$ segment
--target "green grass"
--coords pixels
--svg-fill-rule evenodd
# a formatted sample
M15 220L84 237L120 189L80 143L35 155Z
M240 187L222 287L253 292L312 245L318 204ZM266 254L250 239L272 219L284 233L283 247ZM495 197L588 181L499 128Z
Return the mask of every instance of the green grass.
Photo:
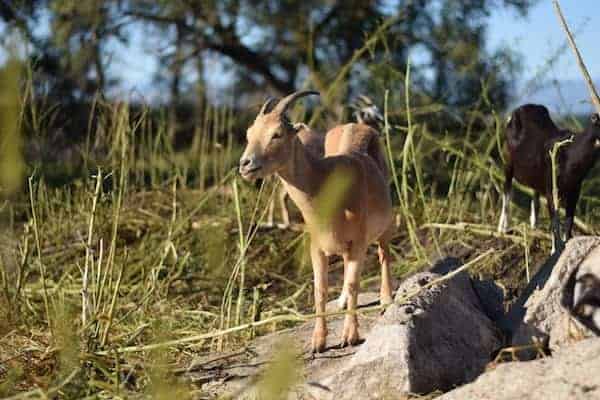
M154 118L148 109L133 113L127 105L98 102L94 105L95 123L91 122L75 163L57 171L54 164L29 162L26 180L20 166L2 180L0 260L0 396L83 398L147 396L166 399L176 390L181 398L202 392L202 386L180 379L171 372L186 367L198 356L243 348L254 337L312 319L312 272L308 259L306 234L294 231L275 232L254 229L264 217L275 188L268 182L258 189L238 179L235 168L241 149L233 129L236 122L232 109L204 107L189 147L175 150L168 118ZM390 247L394 256L393 275L396 280L428 267L442 256L453 256L470 265L470 273L497 281L505 287L508 302L515 299L550 250L547 216L536 231L528 229L527 191L518 191L514 205L513 232L504 236L495 233L502 184L501 143L501 116L495 112L492 119L475 108L467 116L462 129L452 132L431 131L426 121L437 116L437 108L412 113L410 71L406 71L404 99L396 104L385 99L386 127L382 141L393 172L389 190L393 191L398 228ZM600 216L592 211L596 203L598 174L592 173L584 186L579 215L591 231L599 227ZM275 398L297 379L295 368L282 368L273 376L267 374L258 386L266 398ZM20 113L34 129L29 141L44 142L48 136L39 120L51 111L30 106L29 114ZM378 272L375 253L371 249L362 279L363 290L376 288ZM336 283L330 287L330 300L340 293L342 269L340 260L332 260L331 272ZM9 150L19 147L18 131L25 122L17 117ZM295 352L281 352L277 362L288 367ZM387 116L393 112L405 116L392 127ZM26 89L19 104L33 104ZM26 182L19 189L13 182ZM330 94L342 89L331 87Z

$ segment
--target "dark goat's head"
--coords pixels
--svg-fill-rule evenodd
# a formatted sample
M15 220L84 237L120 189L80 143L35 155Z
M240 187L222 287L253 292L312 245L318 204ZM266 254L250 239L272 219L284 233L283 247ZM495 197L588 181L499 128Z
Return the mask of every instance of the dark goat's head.
M589 136L590 143L595 149L600 150L600 114L594 113L591 117L588 125L584 133Z

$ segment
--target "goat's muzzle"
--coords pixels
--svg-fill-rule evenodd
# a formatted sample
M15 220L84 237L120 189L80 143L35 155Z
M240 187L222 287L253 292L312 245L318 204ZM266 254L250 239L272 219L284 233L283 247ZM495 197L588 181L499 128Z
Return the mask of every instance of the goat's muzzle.
M263 167L261 162L256 159L256 157L241 157L239 164L239 171L243 179L248 180L252 180L256 179L260 177L260 173Z

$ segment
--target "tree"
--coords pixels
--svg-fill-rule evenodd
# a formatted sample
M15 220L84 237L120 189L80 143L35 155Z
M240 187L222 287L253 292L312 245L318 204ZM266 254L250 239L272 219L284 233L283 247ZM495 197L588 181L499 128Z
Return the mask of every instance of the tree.
M52 77L66 85L65 90L90 95L93 91L106 89L105 65L109 62L105 49L108 38L126 39L123 28L145 30L164 51L159 55L162 59L172 98L181 97L182 73L189 64L199 68L198 83L203 85L211 76L204 63L197 61L209 55L217 56L236 78L228 85L235 88L237 97L267 90L279 95L292 91L305 82L321 90L325 89L343 66L353 62L346 88L351 91L395 89L403 72L409 55L414 59L414 81L425 98L456 107L469 106L485 90L491 101L500 106L506 104L512 76L518 67L515 56L504 49L490 54L486 51L486 27L491 12L498 7L508 7L524 15L535 0L253 0L116 0L76 2L72 0L22 1L11 7L7 0L0 0L0 17L24 32L24 36L37 47L39 59L50 57L59 67L50 70ZM51 15L52 27L47 37L36 37L30 26L42 8ZM364 46L365 38L377 31L383 21L394 21L361 56L355 59L356 51Z

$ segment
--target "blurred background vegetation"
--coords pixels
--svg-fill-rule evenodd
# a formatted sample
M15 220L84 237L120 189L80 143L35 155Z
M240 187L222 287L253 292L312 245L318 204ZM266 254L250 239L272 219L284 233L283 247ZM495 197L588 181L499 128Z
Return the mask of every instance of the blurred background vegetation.
M182 397L210 398L206 382L182 379L187 367L211 353L242 350L254 337L309 320L313 302L305 233L293 229L279 232L256 230L277 188L270 183L253 186L238 181L235 170L248 125L267 96L280 96L304 87L321 91L321 101L296 108L295 116L322 131L351 117L348 104L360 94L369 95L390 120L390 130L381 138L396 179L392 185L398 228L392 244L394 278L399 280L449 254L466 262L493 246L499 250L485 264L474 267L473 274L495 279L506 288L507 305L518 295L549 250L546 219L538 230L523 225L529 210L515 206L515 229L508 235L494 234L502 178L502 125L521 73L521 55L506 47L490 50L487 32L492 12L503 9L523 17L537 1L531 0L279 0L102 0L0 0L0 131L0 396L83 398L87 396L126 397L134 394L166 399L175 391ZM158 66L152 78L153 94L122 91L130 71L123 71L115 57L140 57L140 51L115 55L116 44L125 45L140 34L154 46L143 59ZM259 385L266 398L275 398L297 381L297 352L287 349L277 359L286 378L266 375ZM593 232L599 221L594 209L598 187L592 179L584 186L579 232ZM377 282L376 254L370 252L361 287L371 290ZM331 299L341 290L341 262L333 259ZM516 205L528 205L527 191L519 188ZM578 119L567 119L568 126L579 127Z
M52 119L53 129L64 129L69 139L83 135L91 106L98 95L109 98L124 76L111 70L115 42L126 44L131 37L141 32L156 48L147 55L149 62L158 62L160 67L154 78L161 94L155 105L169 108L183 122L189 122L206 99L206 88L211 85L220 89L207 100L242 110L264 99L266 93L281 95L306 85L326 93L341 68L349 66L348 78L329 101L342 101L362 92L381 99L386 88L395 97L401 88L409 54L414 58L413 78L414 92L419 94L417 105L443 104L451 112L460 112L473 106L485 91L488 99L500 110L507 104L519 66L519 56L505 47L489 52L486 47L486 31L491 13L498 8L512 9L524 16L534 0L471 0L458 2L450 0L405 0L307 1L203 0L145 1L3 0L0 4L0 16L4 22L4 42L19 40L22 58L32 69L34 98L60 105L63 110ZM364 48L366 37L379 31L379 36Z

